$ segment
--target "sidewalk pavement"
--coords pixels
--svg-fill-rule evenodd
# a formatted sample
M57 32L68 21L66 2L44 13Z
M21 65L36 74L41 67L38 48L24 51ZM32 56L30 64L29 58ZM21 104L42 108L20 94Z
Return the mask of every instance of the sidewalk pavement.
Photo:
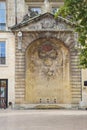
M51 109L52 110L48 109L42 110L44 109L40 110L42 109L36 109L38 110L34 109L30 110L32 109L28 110L21 110L7 109L0 109L0 116L4 116L17 115L25 115L38 114L46 114L46 112L49 116L49 114L53 115L51 114L62 115L87 115L87 110L65 110Z
M30 110L20 110L4 109L0 109L0 130L87 130L87 111L85 110L70 110L50 109L40 110L42 109L34 110L36 109Z

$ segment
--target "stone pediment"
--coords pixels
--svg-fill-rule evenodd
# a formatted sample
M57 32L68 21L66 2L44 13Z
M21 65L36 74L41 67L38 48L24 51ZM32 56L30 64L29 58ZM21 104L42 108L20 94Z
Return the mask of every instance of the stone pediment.
M40 15L30 19L29 18L26 20L24 20L20 23L12 27L11 26L11 30L15 30L16 32L16 30L27 31L42 31L40 30L44 31L51 30L55 30L57 31L60 30L58 31L62 30L60 31L64 30L62 31L67 30L73 30L73 28L75 25L71 22L70 21L63 18L59 16L56 20L54 17L55 16L49 13L45 13L45 14Z

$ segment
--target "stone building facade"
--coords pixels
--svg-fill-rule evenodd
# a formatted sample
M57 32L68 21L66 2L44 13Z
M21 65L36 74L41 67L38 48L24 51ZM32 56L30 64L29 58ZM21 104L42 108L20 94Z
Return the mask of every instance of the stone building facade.
M62 108L67 107L65 108L80 107L86 107L87 95L86 88L83 83L86 79L86 70L82 71L79 67L79 53L77 49L78 45L77 40L77 33L74 32L74 24L67 20L61 17L55 19L52 11L54 8L54 11L59 7L63 5L63 2L60 1L56 2L52 1L50 2L45 0L45 2L41 1L37 1L23 0L9 0L5 1L6 5L6 30L0 30L0 42L5 41L6 47L6 63L0 65L0 88L2 95L0 98L1 102L0 103L1 107L3 107L3 101L5 102L7 108L11 103L15 107L20 107L29 108L27 107L42 108L46 107L49 108ZM7 83L5 87L1 84L4 79ZM7 87L7 89L4 88Z

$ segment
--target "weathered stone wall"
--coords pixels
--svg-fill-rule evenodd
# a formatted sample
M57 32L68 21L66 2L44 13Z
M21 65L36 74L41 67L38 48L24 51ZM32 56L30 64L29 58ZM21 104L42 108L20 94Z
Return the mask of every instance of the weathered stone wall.
M7 0L6 4L7 6L7 15L6 13L7 21L7 27L9 27L15 25L15 0Z
M17 21L18 23L22 21L23 19L24 14L25 16L25 0L17 0Z
M7 15L6 13L7 21L7 27L8 27L12 26L16 24L16 20L18 24L20 22L23 20L23 16L25 15L25 0L7 0L6 4L7 6ZM16 19L17 17L17 21Z

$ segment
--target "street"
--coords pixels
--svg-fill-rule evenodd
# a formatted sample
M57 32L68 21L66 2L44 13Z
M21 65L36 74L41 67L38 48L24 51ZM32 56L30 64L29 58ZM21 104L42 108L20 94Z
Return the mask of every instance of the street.
M87 111L77 110L73 111L75 110L13 110L5 109L7 110L1 109L0 112L0 130L87 130Z

